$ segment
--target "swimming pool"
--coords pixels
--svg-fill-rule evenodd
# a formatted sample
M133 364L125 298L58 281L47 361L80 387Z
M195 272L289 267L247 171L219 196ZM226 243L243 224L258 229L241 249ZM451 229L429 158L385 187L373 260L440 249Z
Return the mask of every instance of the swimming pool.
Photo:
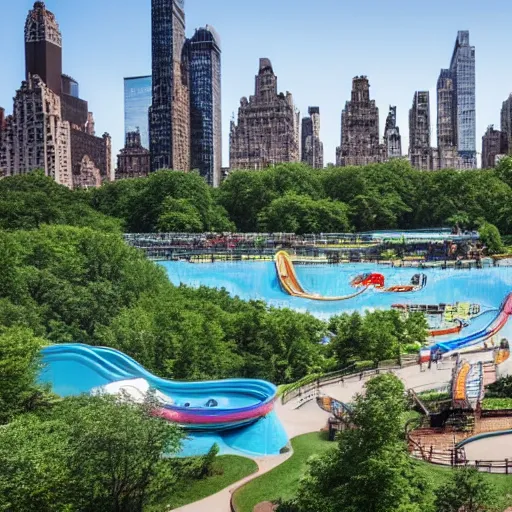
M501 304L512 290L512 268L500 267L475 270L396 268L374 264L308 265L295 265L298 278L305 289L323 296L343 296L354 292L350 283L357 275L374 272L384 274L386 286L409 283L414 275L420 272L427 276L427 283L422 289L411 293L384 293L371 288L353 299L337 302L323 302L290 296L281 289L273 262L236 262L193 264L185 262L161 262L172 282L177 285L181 283L193 287L206 286L216 288L224 288L232 295L246 300L257 299L276 307L286 307L303 312L308 312L319 318L325 319L346 312L388 309L394 304L431 304L469 302L481 305L483 314L474 320L464 331L465 336L479 331L489 324ZM508 323L499 335L509 336L512 322ZM439 341L452 340L453 336L442 337Z

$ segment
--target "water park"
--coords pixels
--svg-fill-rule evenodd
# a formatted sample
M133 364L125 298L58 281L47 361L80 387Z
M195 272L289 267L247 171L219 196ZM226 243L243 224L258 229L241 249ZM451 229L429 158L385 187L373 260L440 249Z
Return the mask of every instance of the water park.
M351 403L371 377L381 373L394 373L404 382L414 417L405 425L410 455L429 464L451 467L471 465L487 472L509 474L512 470L512 445L503 441L512 437L512 408L494 406L487 395L488 387L512 373L508 340L512 333L512 277L507 258L488 259L476 233L454 234L448 230L409 233L380 232L355 235L323 235L316 238L287 235L222 236L154 235L125 235L126 242L141 249L165 269L171 282L178 286L221 288L244 300L260 300L275 308L287 308L325 319L344 313L394 310L403 318L421 312L428 323L428 343L398 355L396 361L364 368L355 365L279 388L264 380L240 379L200 382L183 382L158 378L133 359L117 350L80 344L53 345L43 349L43 369L39 378L61 396L101 393L124 396L136 402L145 400L149 394L155 402L157 415L186 429L187 435L180 457L205 454L215 442L223 454L241 455L255 460L259 471L249 479L277 470L293 456L297 437L323 431L333 441L339 431L352 428ZM244 493L253 485L244 481L204 500L178 509L183 512L206 510L253 510L244 505Z

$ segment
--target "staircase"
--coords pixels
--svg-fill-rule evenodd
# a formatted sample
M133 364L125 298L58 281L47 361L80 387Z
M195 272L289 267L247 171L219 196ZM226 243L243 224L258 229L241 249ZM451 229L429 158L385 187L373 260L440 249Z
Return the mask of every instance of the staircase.
M493 383L496 382L497 378L496 364L492 363L485 363L483 366L483 382L484 388Z
M467 401L471 408L471 409L476 410L481 401L483 392L484 380L484 371L482 363L475 363L477 364L472 364L466 380L466 397Z

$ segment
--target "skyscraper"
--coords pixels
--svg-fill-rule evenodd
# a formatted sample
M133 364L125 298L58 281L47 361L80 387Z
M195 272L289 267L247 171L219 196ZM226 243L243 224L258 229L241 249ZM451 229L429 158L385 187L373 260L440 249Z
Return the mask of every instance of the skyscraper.
M233 119L231 123L230 138L230 169L245 169L260 170L274 164L286 162L296 162L300 160L299 144L299 129L298 114L295 109L292 93L278 94L277 79L270 60L266 58L261 58L258 74L255 78L255 94L248 99L244 96L241 100L238 115L238 125Z
M302 142L301 146L302 154L302 162L303 162L314 168L323 168L324 151L323 144L320 139L320 111L319 107L309 107L308 112L310 117L304 117L302 120Z
M211 186L219 187L221 179L222 155L221 83L221 56L220 39L214 28L208 25L204 28L199 28L188 42L190 77L190 105L191 127L191 169L198 169L200 173Z
M434 169L443 169L447 168L460 169L464 169L465 165L463 160L458 151L457 142L457 126L455 85L454 78L449 69L442 69L438 78L437 85L437 150L433 151L434 161Z
M455 139L459 155L463 159L464 167L469 169L477 167L476 152L476 118L475 95L475 46L470 46L469 37L469 31L459 31L457 37L450 65L450 73L453 80L454 89L455 121L454 126L456 135Z
M28 82L30 76L38 75L48 88L56 94L60 96L62 89L62 39L60 30L54 14L46 9L44 2L36 1L32 10L27 15L25 26L25 62L26 74L25 78Z
M137 77L129 77L124 79L124 110L125 132L125 139L131 133L138 131L140 135L140 142L143 147L149 149L149 137L148 114L152 99L152 76L139 76Z
M442 69L439 76L437 84L437 143L439 149L451 148L457 145L456 134L456 104L454 92L455 92L454 80L452 75L448 69Z
M507 135L504 131L495 130L493 125L490 125L482 138L482 169L490 169L495 167L497 157L508 154L509 146L509 140Z
M507 99L503 103L501 111L501 131L507 134L508 141L509 151L512 151L512 92Z
M87 102L79 98L79 83L62 72L62 37L54 14L46 9L44 2L37 1L27 15L25 26L26 77L14 98L13 115L7 117L0 147L0 172L4 175L22 174L38 168L44 169L46 175L53 177L57 182L70 187L92 187L113 179L111 160L111 140L107 132L101 137L95 137L93 115L88 110Z
M8 120L0 151L0 166L3 175L25 174L35 169L42 169L46 175L51 177L58 183L72 188L73 184L70 133L70 124L62 119L60 96L48 88L37 74L30 78L23 82L14 99L13 114Z
M384 136L384 143L387 159L399 158L402 156L401 137L399 128L396 124L396 106L390 106L388 115L386 121Z
M430 128L430 103L428 91L418 91L414 94L412 107L409 113L409 155L412 167L421 170L429 170L433 169Z
M353 78L351 100L346 102L341 118L341 145L337 150L337 166L364 165L384 161L385 148L380 144L379 125L379 112L374 100L370 100L370 85L366 75Z
M151 171L165 168L186 171L190 170L190 105L188 59L185 47L185 23L184 0L152 0L152 103L149 114L151 162Z

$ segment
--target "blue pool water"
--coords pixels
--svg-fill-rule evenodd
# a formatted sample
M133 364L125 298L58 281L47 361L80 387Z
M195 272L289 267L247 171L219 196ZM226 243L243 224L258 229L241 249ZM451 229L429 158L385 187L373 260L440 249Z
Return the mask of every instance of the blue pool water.
M492 319L503 300L512 290L512 269L506 267L475 270L395 268L373 264L315 265L296 265L297 276L305 290L327 296L341 296L354 293L350 283L355 276L368 272L377 272L384 275L386 286L409 283L413 275L421 272L427 274L427 284L422 290L411 293L386 293L371 289L352 299L339 302L322 302L290 296L281 289L273 262L238 262L195 264L184 262L161 262L173 283L177 285L181 283L194 287L202 285L217 288L224 288L231 294L247 300L254 299L263 300L274 307L288 307L301 312L308 312L319 318L326 319L334 315L346 312L386 309L397 303L431 304L465 302L480 304L483 311L490 310L472 321L471 325L464 330L465 336L484 328ZM501 333L505 337L511 334L511 321Z

